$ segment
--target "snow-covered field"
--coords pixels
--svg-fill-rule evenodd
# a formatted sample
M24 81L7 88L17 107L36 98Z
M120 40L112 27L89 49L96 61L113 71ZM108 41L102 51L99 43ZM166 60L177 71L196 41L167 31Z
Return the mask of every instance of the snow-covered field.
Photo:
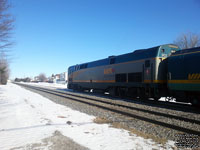
M54 88L61 89L67 89L67 83L63 84L53 83L39 82L38 83L26 82L27 83L21 82L21 84L26 84L30 85L44 87L52 88L56 89Z
M0 85L0 150L15 149L26 149L26 144L37 143L42 143L42 139L49 137L56 131L60 131L63 135L72 139L77 143L86 147L90 149L99 150L105 149L110 150L142 149L169 149L174 146L174 142L170 141L165 145L165 148L161 145L157 144L150 139L145 139L129 133L128 131L121 129L117 129L109 126L109 124L97 124L93 122L94 116L90 116L86 114L73 110L65 106L59 105L40 95L27 90L20 87L14 84L8 82L8 85ZM38 149L48 149L49 144L45 147L41 147Z

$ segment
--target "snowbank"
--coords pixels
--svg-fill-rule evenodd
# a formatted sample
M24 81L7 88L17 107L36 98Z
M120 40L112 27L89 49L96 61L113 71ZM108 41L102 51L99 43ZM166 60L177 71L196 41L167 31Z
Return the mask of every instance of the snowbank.
M0 84L0 149L5 150L22 146L32 143L41 142L41 140L50 136L56 131L60 131L63 135L68 137L72 139L76 142L90 149L99 150L105 149L106 150L117 150L140 149L161 149L162 147L149 139L144 139L135 135L130 135L128 131L120 129L113 128L106 124L99 124L93 123L94 116L90 116L86 114L73 110L65 106L59 105L40 95L24 89L16 85L10 83L4 86ZM174 142L170 142L171 144L166 145L169 149Z

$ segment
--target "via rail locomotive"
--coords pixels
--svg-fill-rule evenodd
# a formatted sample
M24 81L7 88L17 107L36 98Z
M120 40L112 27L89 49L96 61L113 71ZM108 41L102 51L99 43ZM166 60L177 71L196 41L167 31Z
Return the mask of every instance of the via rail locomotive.
M194 104L199 104L200 100L200 47L191 49L181 50L175 45L171 44L166 44L146 49L136 50L130 53L125 54L117 56L110 56L107 58L99 60L81 64L76 65L68 67L68 88L76 90L88 90L92 89L95 90L99 90L110 93L110 95L117 96L122 96L126 95L134 97L138 97L142 99L150 98L154 98L155 101L162 97L172 97L176 98L176 101L186 102L190 102Z

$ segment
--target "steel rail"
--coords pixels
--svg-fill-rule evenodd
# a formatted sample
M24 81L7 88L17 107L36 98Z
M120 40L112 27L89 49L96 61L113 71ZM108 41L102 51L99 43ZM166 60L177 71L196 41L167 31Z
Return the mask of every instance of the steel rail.
M106 104L113 105L130 109L134 109L140 111L146 112L149 113L153 113L157 115L161 115L165 117L169 117L170 116L170 118L179 119L180 121L180 118L184 120L182 121L190 121L195 122L195 120L198 125L200 121L187 118L179 117L180 116L169 115L163 113L150 111L151 110L146 110L130 106L123 105L114 103L111 103L103 101L85 97L66 93L55 90L38 87L22 84L18 84L18 85L33 89L47 93L65 98L67 98L71 100L76 101L93 106L103 109L107 110L123 115L141 120L155 124L165 127L169 128L186 133L191 134L199 135L200 137L200 131L197 131L190 129L167 123L155 120L145 117L141 116L128 112L112 108L111 108L108 106L103 106L99 104L96 104L82 100L78 99L79 98L83 98L92 101L100 102ZM67 96L69 95L74 96L74 98L72 97Z

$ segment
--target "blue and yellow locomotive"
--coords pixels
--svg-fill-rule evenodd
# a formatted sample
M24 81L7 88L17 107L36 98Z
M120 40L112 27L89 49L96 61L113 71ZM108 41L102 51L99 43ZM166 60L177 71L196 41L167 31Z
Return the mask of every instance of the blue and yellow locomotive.
M136 50L133 52L117 56L111 56L107 58L95 61L72 66L68 70L68 88L76 90L83 90L87 89L100 90L106 92L108 92L112 95L120 95L118 96L128 95L133 97L148 98L153 98L157 101L160 97L167 96L172 96L176 97L178 101L190 101L194 103L198 102L199 96L199 82L200 77L199 75L200 71L198 66L196 63L200 62L200 58L199 47L191 50L181 50L175 45L171 44L167 44L147 49ZM186 70L181 70L182 67Z
M190 102L194 104L199 104L200 102L200 47L196 47L198 48L187 49L178 51L177 52L172 54L168 59L168 89L171 95L171 96L176 97L176 101L181 101Z

